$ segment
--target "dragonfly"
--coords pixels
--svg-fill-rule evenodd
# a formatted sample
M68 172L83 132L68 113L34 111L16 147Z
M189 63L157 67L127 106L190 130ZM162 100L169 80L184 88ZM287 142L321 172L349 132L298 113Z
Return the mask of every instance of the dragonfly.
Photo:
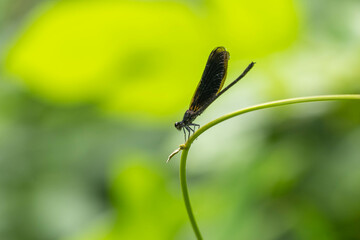
M192 122L207 109L206 108L225 92L229 89L245 76L252 68L256 62L251 62L239 77L237 78L222 90L226 78L227 72L228 62L230 58L229 52L223 47L216 47L210 54L200 81L196 89L190 104L189 109L184 113L183 120L175 123L175 128L180 131L183 130L185 138L185 142L190 137L191 133L194 133L196 127L200 128L200 125Z

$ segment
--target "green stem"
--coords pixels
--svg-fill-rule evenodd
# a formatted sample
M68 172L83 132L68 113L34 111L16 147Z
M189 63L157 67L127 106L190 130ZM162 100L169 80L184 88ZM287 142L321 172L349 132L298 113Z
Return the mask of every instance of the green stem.
M186 174L186 163L188 152L191 146L192 142L204 132L214 126L226 120L245 113L268 108L299 103L310 102L322 101L345 100L360 100L360 94L345 94L341 95L331 95L315 96L294 98L275 101L265 103L256 105L239 110L222 116L208 123L196 131L181 148L182 152L180 166L180 182L186 209L193 229L197 239L202 239L202 237L196 221L191 207L190 200L187 187Z
M197 225L191 206L187 187L186 172L186 161L189 149L190 148L183 148L181 157L180 168L180 180L183 197L185 205L188 215L190 222L197 239L201 240L202 238L201 234Z

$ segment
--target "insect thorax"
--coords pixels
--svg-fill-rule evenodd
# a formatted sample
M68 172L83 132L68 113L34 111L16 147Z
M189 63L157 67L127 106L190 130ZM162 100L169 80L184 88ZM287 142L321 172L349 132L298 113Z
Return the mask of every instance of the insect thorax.
M183 120L184 125L188 125L192 123L198 115L199 114L195 114L197 113L191 110L187 110L184 115Z

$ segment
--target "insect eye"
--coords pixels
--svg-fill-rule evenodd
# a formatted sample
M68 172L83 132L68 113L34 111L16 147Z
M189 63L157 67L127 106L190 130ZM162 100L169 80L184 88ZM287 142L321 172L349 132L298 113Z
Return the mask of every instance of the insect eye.
M176 127L179 131L180 130L182 126L181 127L181 122L177 122L173 125L175 125L175 129Z

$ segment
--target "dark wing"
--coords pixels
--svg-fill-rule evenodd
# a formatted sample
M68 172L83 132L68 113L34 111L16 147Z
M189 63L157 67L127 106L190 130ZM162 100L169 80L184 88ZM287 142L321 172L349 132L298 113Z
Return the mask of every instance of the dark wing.
M191 102L189 109L195 112L204 106L209 104L219 92L223 86L225 81L227 71L228 61L230 56L224 47L216 47L211 53L209 57L204 71L201 80L198 85Z

